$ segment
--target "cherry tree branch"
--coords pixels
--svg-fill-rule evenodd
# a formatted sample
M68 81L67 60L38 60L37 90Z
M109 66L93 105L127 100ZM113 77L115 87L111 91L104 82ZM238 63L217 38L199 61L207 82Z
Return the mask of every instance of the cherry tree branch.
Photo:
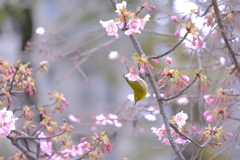
M91 152L95 150L97 148L101 141L99 140L98 140L95 146L88 151L78 159L76 160L81 160L82 159L86 156Z
M169 121L165 112L162 101L162 97L160 93L155 80L151 71L150 70L147 74L147 78L148 77L155 94L157 99L161 115L162 115L163 120L166 127L166 131L168 136L169 141L174 151L178 156L181 160L185 160L184 156L183 156L178 147L174 141L171 133ZM129 36L133 44L133 45L137 51L139 55L139 56L144 55L144 53L137 39L136 40L136 36L132 34L132 35Z
M163 104L161 100L162 97L161 96L159 91L155 80L151 71L150 70L147 74L147 78L148 77L156 95L158 103L160 110L160 112L163 118L164 123L166 127L167 134L169 139L169 141L174 151L181 160L185 160L185 159L178 147L174 141L172 136L171 134L170 125L164 109ZM130 38L132 43L134 47L137 51L139 56L144 55L145 55L135 35L132 34L128 37ZM116 7L117 1L115 0L110 0L110 1L116 9ZM184 37L186 38L186 37L188 33L186 33ZM157 57L155 57L151 59L157 59ZM175 47L171 50L173 50L177 47ZM183 41L182 39L181 42ZM171 51L170 49L170 51L169 54Z
M190 32L186 32L185 34L179 42L174 45L171 49L164 53L156 56L148 56L149 59L158 59L159 58L167 55L176 49L186 38L189 33Z
M240 75L240 68L239 64L235 55L236 55L231 46L229 42L224 28L221 17L220 12L218 7L218 3L217 0L212 0L212 4L214 8L214 10L216 17L219 28L224 41L227 48L230 54L230 56L232 60L235 65L235 67L237 70ZM240 78L239 75L238 78Z
M171 100L178 97L179 96L185 91L193 85L196 80L197 80L198 76L196 76L193 81L184 88L179 92L176 94L172 96L168 97L162 97L162 100L165 101Z
M198 147L200 148L204 148L205 146L209 144L212 138L211 136L205 143L201 145L199 144L195 141L189 137L184 134L180 131L178 129L173 123L170 123L171 128L173 128L174 129L176 133L178 133L181 137L182 138L186 140L188 140L194 144Z
M200 13L198 13L198 16L201 17L205 16L209 11L209 9L214 5L210 4L206 9L207 10L203 11L205 12L200 15Z
M10 134L6 137L11 140L12 144L15 146L25 154L29 159L34 160L38 160L38 158L37 158L30 152L20 143L19 142L16 138L17 137L15 137L11 134Z

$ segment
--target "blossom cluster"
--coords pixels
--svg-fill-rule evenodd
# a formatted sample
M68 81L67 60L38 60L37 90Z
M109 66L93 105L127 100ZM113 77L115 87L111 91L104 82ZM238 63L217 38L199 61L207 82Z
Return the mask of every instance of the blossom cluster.
M24 94L24 92L28 93L31 97L36 91L35 84L33 77L33 69L29 68L30 63L22 64L19 60L16 64L12 65L5 61L1 61L1 58L0 60L0 84L2 84L2 88L0 88L0 92L2 92L7 98L11 99L10 95L15 95ZM7 107L9 102L11 103L10 99L6 104Z
M182 23L178 20L176 16L173 16L170 18L172 22L176 22L181 24L181 27L179 29L178 28L174 34L177 38L178 37L180 36L180 32L181 28L185 28L188 32L192 34L192 40L191 42L186 44L186 47L188 47L195 50L198 49L205 48L205 45L203 41L197 34L197 28L193 28L195 24L191 21L191 18L189 18L189 22L188 24L184 23Z
M188 115L182 111L178 113L173 117L173 119L172 120L174 124L176 124L180 130L183 128L183 133L187 134L188 132L185 126L184 128L185 123L186 125L186 120L188 119ZM167 145L170 145L169 140L167 137L163 138L166 134L167 134L165 124L163 124L161 128L157 128L153 127L151 128L152 132L158 136L158 139L163 141L161 141L161 142ZM188 141L182 138L176 133L174 129L171 129L171 133L174 137L175 141L174 139L175 143L176 143L184 145L184 144Z
M61 94L57 92L52 92L54 93L48 93L51 94L52 98L56 98L56 105L55 110L59 110L61 112L64 110L63 105L63 104L67 106L70 106L69 102L68 102L64 96L64 94Z
M101 159L100 151L103 153L108 152L110 153L112 149L113 146L112 143L105 134L103 131L100 135L96 134L92 137L92 142L88 142L87 139L87 137L84 137L81 139L79 144L70 144L69 146L65 146L68 147L57 152L54 152L53 142L50 140L46 140L49 138L45 136L43 132L41 132L38 137L40 140L40 147L44 154L43 153L42 157L45 157L45 153L46 154L51 157L48 159L52 160L56 160L54 159L61 160L66 160L70 158L78 158L75 156L85 156L89 158ZM92 147L96 145L98 146L93 149L94 148Z
M209 143L209 144L213 149L215 146L219 146L222 145L223 142L226 141L226 138L223 132L222 127L211 127L211 126L209 123L208 126L205 128L201 129L198 133L199 136L201 136L200 140L198 141L203 142L204 140L208 140L212 138L213 138L213 142ZM226 132L226 133L230 138L233 137L233 134L229 132Z
M165 82L167 78L170 78L170 82L174 83L175 85L174 87L173 85L170 87L173 87L174 92L178 92L179 90L180 89L186 86L187 86L187 82L189 81L189 77L186 75L181 74L179 71L180 70L174 69L170 69L167 67L162 71L158 73L162 76L162 79L159 80L157 84L159 85L157 86L162 86Z
M100 24L105 28L109 36L114 36L117 38L119 37L118 30L120 29L126 32L124 33L129 36L130 35L134 33L141 33L141 30L143 30L145 25L148 20L149 22L150 15L148 14L143 17L139 16L139 15L127 10L127 3L128 2L124 1L121 3L116 4L116 11L118 18L114 20L104 21L100 20ZM143 8L149 6L148 4L145 3L142 7ZM150 6L152 9L156 9L152 6ZM128 17L130 19L127 21Z

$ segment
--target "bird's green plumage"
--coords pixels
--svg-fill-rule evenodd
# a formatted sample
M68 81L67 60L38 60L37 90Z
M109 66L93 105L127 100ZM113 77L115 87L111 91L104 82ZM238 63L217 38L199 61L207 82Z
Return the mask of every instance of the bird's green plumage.
M124 77L128 83L134 91L134 101L135 101L134 105L139 101L145 98L146 95L148 91L148 87L146 83L142 78L138 77L138 80L134 81L129 80L125 75Z

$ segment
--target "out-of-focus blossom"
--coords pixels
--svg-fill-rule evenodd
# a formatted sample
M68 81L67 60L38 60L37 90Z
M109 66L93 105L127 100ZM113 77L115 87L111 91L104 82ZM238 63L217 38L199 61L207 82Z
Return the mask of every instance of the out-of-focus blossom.
M122 125L118 120L118 116L114 114L110 114L105 116L102 114L99 115L95 117L96 123L98 125L107 125L107 124L111 125L115 125L117 127L121 127Z
M224 66L226 63L226 59L224 57L220 57L219 60L221 65Z
M206 121L211 123L214 122L214 119L212 114L210 114L211 111L210 110L206 110L203 114L206 120Z
M41 35L43 35L45 33L45 29L42 27L38 27L36 30L36 34Z
M171 64L172 62L172 58L168 57L167 56L166 62L167 64Z
M80 120L75 116L71 114L69 115L68 116L69 120L73 122L79 122Z
M212 105L213 104L213 100L215 100L210 96L212 95L204 95L205 102L209 105Z
M206 48L205 47L204 43L202 39L194 35L193 38L192 42L186 44L186 47L188 47L195 50L198 49Z
M148 113L149 114L145 114L144 118L148 120L149 121L156 121L156 116L152 114Z
M132 102L134 102L134 94L130 94L127 96L127 100L128 99Z
M187 97L181 97L177 99L177 104L181 105L185 105L188 104L189 100Z
M117 51L111 51L108 56L108 58L113 60L119 58L119 55Z

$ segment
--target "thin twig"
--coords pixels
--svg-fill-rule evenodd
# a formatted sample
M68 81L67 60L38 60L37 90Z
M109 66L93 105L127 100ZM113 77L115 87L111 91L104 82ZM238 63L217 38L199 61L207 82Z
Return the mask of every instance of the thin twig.
M83 155L78 159L76 160L81 160L82 159L91 152L97 148L100 142L100 140L98 140L97 144L91 149Z
M190 32L186 32L182 39L176 44L175 43L174 47L171 48L171 49L164 53L156 56L148 56L149 59L158 59L159 58L167 55L176 49L186 38L189 33Z
M197 80L198 76L196 76L193 81L189 84L187 85L189 86L187 86L181 90L181 91L174 95L169 97L162 97L163 102L164 101L168 101L178 97L179 96L190 87L191 87L196 80Z
M205 12L200 15L198 12L198 16L201 17L202 17L206 15L209 11L209 9L214 5L210 4L205 11Z

